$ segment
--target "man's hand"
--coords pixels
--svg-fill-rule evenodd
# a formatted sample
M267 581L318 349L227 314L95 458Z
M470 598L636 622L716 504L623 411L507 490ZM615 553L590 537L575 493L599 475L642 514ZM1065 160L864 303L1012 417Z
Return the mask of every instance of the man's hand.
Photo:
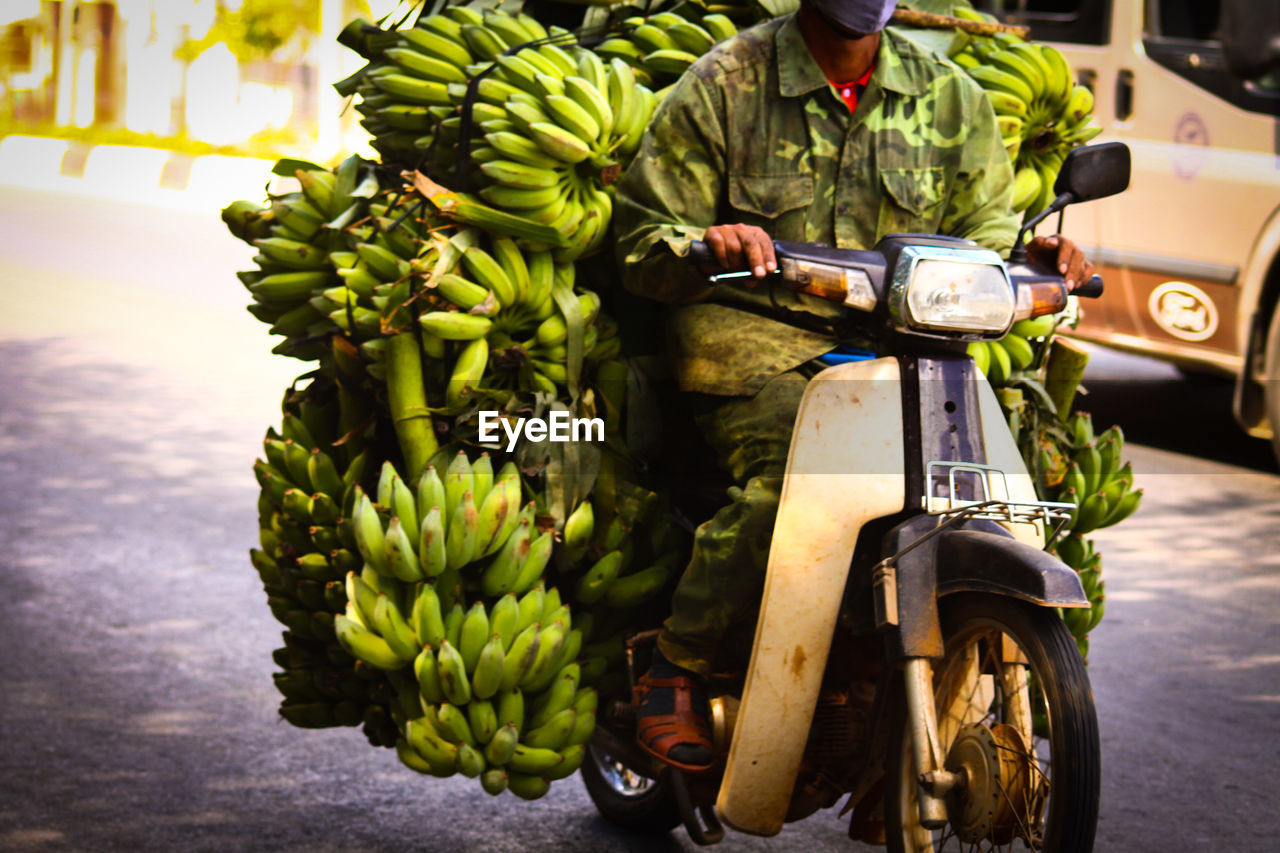
M761 279L777 270L773 240L761 227L742 224L718 225L707 229L703 238L720 265L720 269L704 269L703 272L710 274L723 271L750 269L756 279Z
M1069 239L1060 235L1045 237L1036 237L1027 244L1028 257L1034 263L1054 267L1066 278L1066 286L1069 292L1089 280L1095 272L1094 264L1089 261L1081 250Z

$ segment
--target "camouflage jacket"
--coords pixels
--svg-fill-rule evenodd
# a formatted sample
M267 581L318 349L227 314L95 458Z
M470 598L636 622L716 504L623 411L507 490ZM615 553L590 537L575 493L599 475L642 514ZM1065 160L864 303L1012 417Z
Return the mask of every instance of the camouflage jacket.
M831 339L747 312L702 301L710 289L683 256L710 225L742 222L761 226L776 239L866 249L891 232L925 232L965 237L1004 253L1013 245L1017 219L1010 213L1013 173L985 93L958 68L891 28L884 31L874 73L852 116L808 51L793 14L760 24L716 46L684 75L658 109L641 148L618 188L614 226L627 289L677 306L668 311L669 348L682 389L722 395L752 394L769 378L833 349Z

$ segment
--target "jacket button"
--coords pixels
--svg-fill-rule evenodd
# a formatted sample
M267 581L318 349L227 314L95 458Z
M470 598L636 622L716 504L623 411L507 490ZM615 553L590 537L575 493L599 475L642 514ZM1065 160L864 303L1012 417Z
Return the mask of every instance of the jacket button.
M849 206L847 203L843 203L838 206L837 211L838 215L846 215L849 211Z

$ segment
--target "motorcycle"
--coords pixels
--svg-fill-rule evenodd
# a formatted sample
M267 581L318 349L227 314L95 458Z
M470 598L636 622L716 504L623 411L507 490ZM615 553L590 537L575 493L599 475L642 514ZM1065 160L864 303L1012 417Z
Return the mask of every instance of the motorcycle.
M846 797L850 837L904 851L1015 849L1082 852L1092 849L1099 801L1099 739L1092 693L1082 658L1056 609L1089 606L1076 572L1045 550L1063 530L1074 506L1039 500L992 389L964 350L969 341L999 339L1019 319L1060 312L1068 305L1065 283L1055 270L1028 263L1021 235L1070 204L1119 193L1129 184L1129 151L1119 142L1076 148L1062 166L1051 207L1025 225L1009 261L964 239L915 234L888 235L871 252L778 242L778 272L759 288L732 287L737 271L714 276L716 299L866 345L875 353L839 349L809 382L798 412L747 671L710 678L708 686L718 766L710 773L689 775L655 760L636 746L633 707L622 701L602 713L582 771L587 790L604 818L637 831L666 831L682 823L697 844L715 844L730 829L765 837ZM657 631L646 631L626 641L630 683L645 671ZM1074 291L1080 298L1102 295L1097 276ZM708 249L695 243L691 258L707 265Z

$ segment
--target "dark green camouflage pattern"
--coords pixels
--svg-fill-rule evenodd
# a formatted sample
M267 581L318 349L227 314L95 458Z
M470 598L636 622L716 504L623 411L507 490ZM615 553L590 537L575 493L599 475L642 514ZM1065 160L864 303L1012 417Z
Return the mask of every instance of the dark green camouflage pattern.
M762 388L752 397L730 397L701 394L688 395L699 431L715 455L716 462L739 485L729 491L733 501L696 529L692 557L672 596L672 615L667 619L657 644L669 661L705 676L714 661L733 668L743 666L746 660L724 660L734 652L720 647L728 629L752 620L760 601L795 417L811 371L803 368L784 372L765 381Z
M615 207L615 226L626 287L637 293L681 305L670 312L672 356L682 389L722 395L752 394L773 376L830 350L834 344L823 336L720 305L694 304L709 291L702 277L680 258L709 225L739 222L761 226L776 239L822 243L848 248L869 248L887 233L910 231L963 236L1004 253L1013 245L1017 218L1010 213L1013 173L986 96L958 67L915 44L892 27L884 31L875 70L854 114L850 113L807 50L793 14L758 25L720 44L696 63L659 107L644 143L620 184Z

